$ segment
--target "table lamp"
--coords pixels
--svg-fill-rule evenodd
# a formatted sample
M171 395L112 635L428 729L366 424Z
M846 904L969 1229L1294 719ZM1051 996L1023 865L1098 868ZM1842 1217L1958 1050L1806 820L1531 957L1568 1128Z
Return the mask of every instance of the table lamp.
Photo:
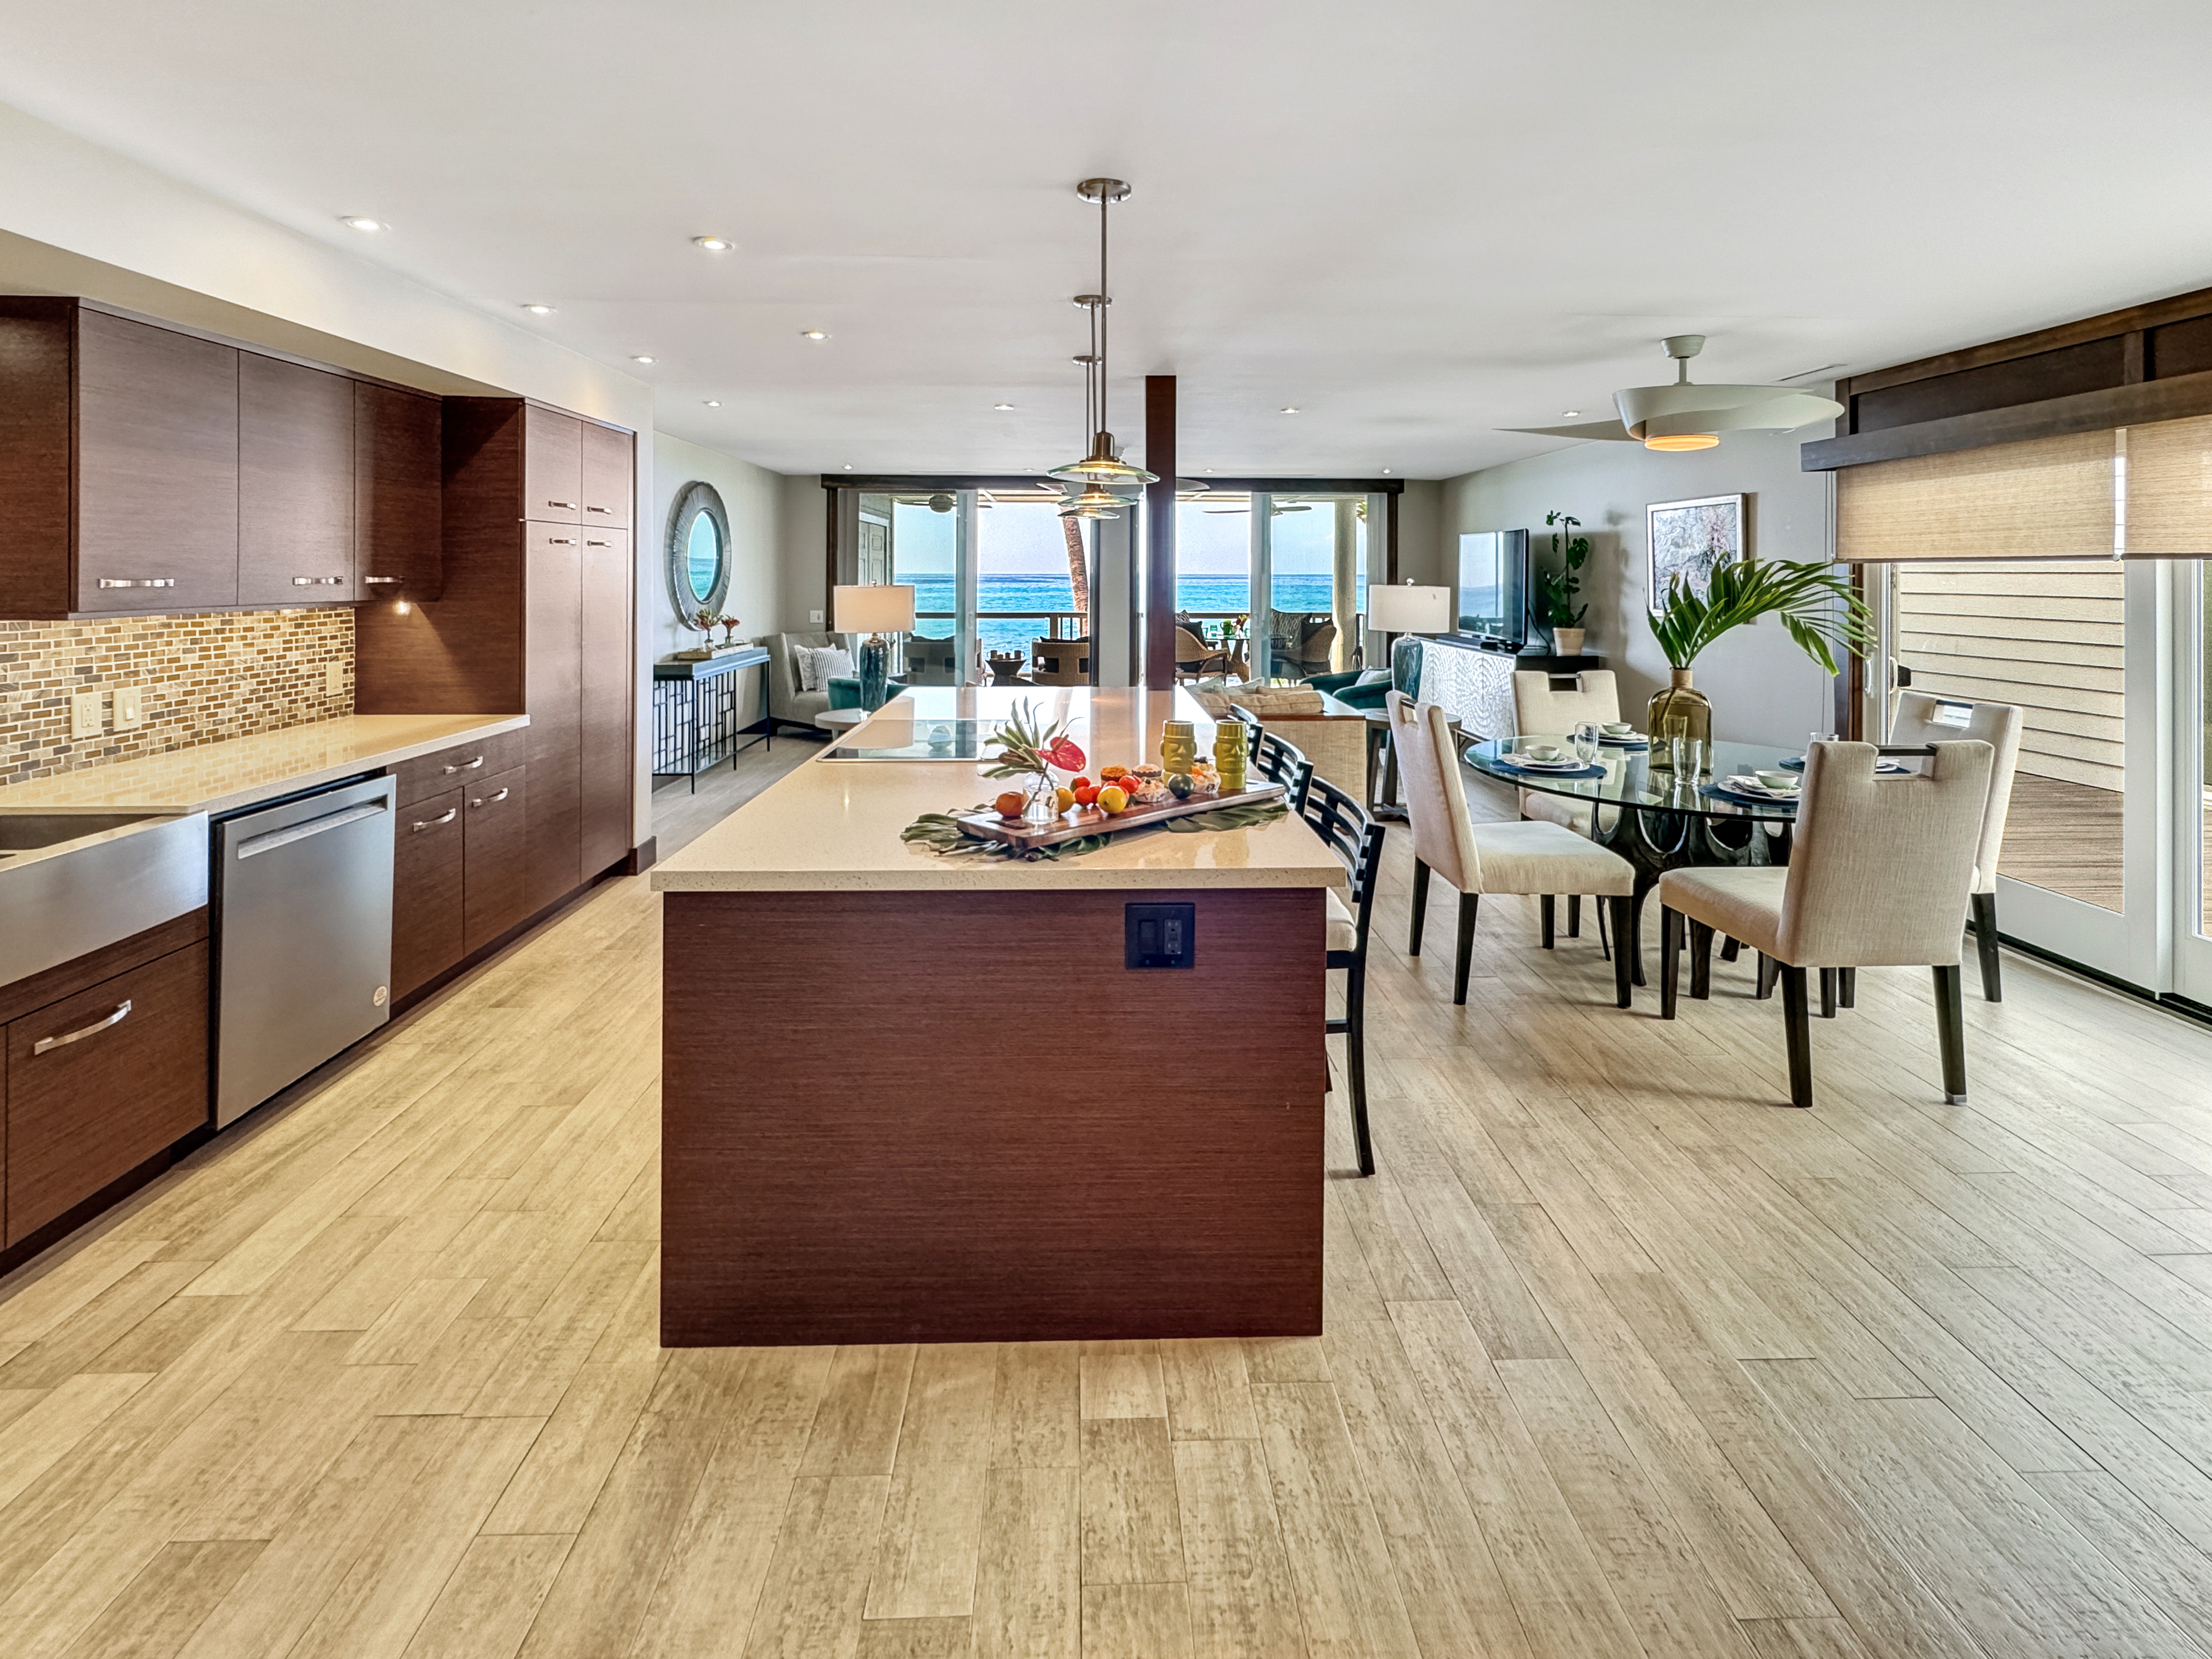
M1439 586L1416 586L1409 583L1395 586L1370 586L1367 595L1369 627L1383 636L1383 664L1390 663L1390 635L1398 633L1441 633L1449 631L1453 626L1452 589Z
M860 707L872 712L884 703L889 674L890 644L885 635L911 633L915 624L915 587L910 585L837 585L834 590L834 626L838 632L869 634L860 647L859 669Z

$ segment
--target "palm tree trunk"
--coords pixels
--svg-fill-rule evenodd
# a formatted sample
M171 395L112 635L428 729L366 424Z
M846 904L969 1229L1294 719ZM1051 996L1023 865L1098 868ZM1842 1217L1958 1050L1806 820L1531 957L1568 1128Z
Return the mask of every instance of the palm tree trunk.
M1087 561L1083 545L1079 524L1075 519L1070 518L1061 520L1066 547L1074 609L1080 616L1087 617L1090 608Z

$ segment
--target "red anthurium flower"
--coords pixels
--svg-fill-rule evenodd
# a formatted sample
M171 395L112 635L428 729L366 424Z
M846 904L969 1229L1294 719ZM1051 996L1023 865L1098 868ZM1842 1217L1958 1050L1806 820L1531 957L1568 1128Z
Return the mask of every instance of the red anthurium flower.
M1068 772L1080 773L1087 763L1085 751L1071 739L1063 736L1042 752L1043 757L1052 767Z

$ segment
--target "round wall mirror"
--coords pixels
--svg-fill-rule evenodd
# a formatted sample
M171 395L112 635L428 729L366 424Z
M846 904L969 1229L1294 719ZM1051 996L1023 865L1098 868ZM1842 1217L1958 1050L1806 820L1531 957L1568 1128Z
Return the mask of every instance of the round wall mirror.
M686 483L678 493L672 512L666 550L666 571L672 605L684 624L697 629L696 614L703 609L720 615L726 597L732 576L729 524L726 511L717 489L702 480Z

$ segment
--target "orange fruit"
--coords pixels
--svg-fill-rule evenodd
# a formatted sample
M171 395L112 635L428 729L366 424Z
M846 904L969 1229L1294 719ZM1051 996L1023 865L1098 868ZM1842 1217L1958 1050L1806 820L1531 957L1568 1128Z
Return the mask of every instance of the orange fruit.
M1024 816L1026 803L1024 796L1020 792L1008 791L999 795L992 804L1002 818L1018 819Z

